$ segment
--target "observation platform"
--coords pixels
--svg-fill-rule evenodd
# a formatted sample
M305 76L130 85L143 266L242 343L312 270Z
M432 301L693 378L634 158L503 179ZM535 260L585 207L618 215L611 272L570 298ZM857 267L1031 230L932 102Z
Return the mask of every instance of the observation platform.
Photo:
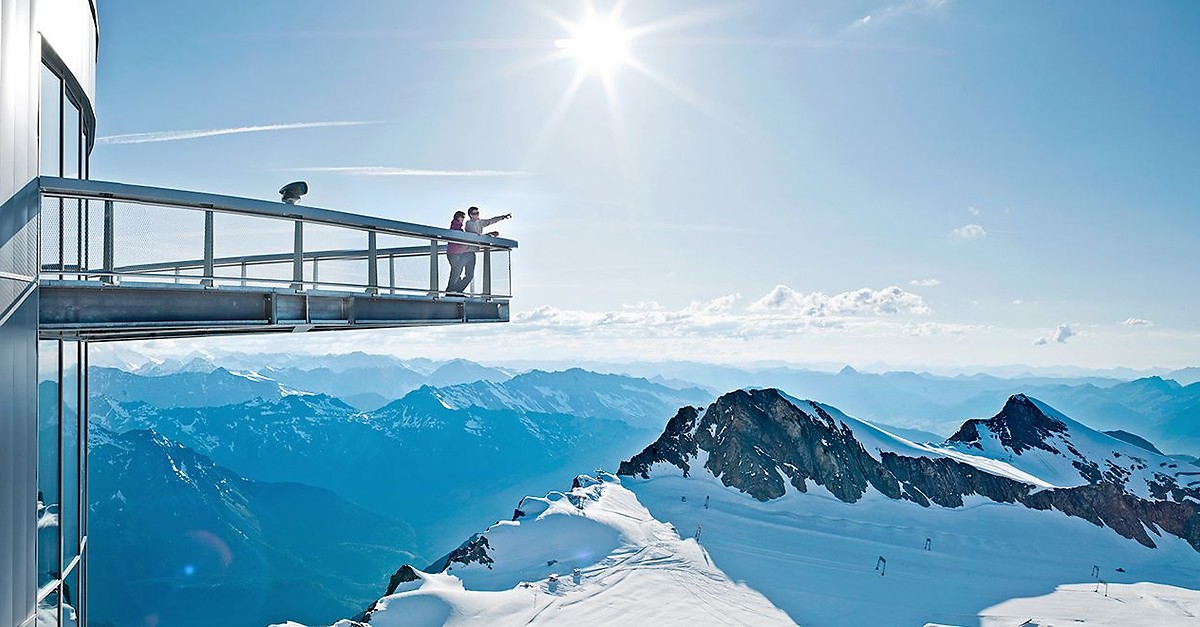
M244 333L297 332L497 322L508 322L511 293L511 254L518 242L435 227L279 202L98 181L40 177L13 198L40 196L39 336L44 339L71 338L92 341L168 338ZM450 243L470 244L478 259L475 281L462 296L444 292L449 270L445 247Z

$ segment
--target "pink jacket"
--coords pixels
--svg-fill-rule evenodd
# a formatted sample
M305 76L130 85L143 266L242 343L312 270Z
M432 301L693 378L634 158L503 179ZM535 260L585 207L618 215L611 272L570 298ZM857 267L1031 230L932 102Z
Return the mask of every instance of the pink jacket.
M447 254L459 254L468 252L469 248L468 246L464 244L451 242L447 246ZM460 218L454 218L450 225L450 230L463 231L464 233L464 221Z

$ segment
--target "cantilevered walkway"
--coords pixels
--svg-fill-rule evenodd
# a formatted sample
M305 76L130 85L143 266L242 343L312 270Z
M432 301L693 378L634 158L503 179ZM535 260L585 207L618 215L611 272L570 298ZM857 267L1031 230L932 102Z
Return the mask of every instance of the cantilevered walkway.
M272 332L291 332L509 321L510 258L517 241L286 203L99 181L39 177L13 198L40 196L40 212L39 335L44 339L121 340ZM478 250L476 279L463 297L444 292L448 276L447 243L465 243Z

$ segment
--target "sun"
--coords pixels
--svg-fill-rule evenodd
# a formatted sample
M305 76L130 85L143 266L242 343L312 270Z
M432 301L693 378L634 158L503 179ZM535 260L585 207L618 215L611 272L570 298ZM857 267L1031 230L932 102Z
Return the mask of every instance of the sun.
M571 24L568 28L572 37L556 40L555 46L564 50L577 59L581 72L598 74L607 76L620 67L631 63L630 42L632 38L629 31L618 22L616 16L599 17L594 14L590 14L577 24Z

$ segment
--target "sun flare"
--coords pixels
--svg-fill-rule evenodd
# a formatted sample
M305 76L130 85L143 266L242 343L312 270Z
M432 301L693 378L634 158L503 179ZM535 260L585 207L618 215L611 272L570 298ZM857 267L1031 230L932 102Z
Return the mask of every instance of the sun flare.
M571 38L560 39L555 42L556 47L563 49L576 58L580 64L581 71L588 73L609 74L619 67L627 64L631 61L630 48L630 34L613 16L602 18L591 14L581 22L570 27Z

